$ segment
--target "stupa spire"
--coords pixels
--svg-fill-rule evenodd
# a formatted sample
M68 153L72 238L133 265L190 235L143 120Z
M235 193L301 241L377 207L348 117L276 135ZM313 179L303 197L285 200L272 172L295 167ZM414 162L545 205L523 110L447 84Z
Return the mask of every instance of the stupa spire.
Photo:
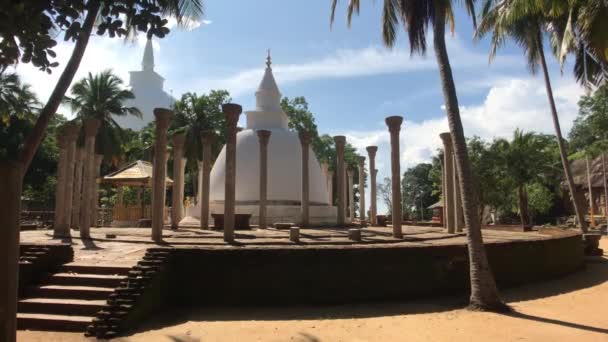
M274 77L271 66L272 63L270 53L268 49L267 53L265 73L256 93L256 104L257 110L274 112L281 111L280 103L281 95Z
M154 58L152 42L151 38L148 38L145 45L144 53L142 61L142 70L145 71L153 71L154 69Z

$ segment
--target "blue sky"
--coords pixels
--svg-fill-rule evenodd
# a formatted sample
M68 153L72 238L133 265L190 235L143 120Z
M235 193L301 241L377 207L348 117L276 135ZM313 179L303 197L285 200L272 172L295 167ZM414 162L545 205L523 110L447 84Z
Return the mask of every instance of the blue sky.
M382 1L362 1L361 16L354 17L350 31L346 26L346 1L340 2L333 30L329 26L330 0L296 1L259 0L255 1L231 1L207 0L205 22L191 30L174 29L167 38L154 41L156 70L165 77L165 89L177 97L187 91L202 93L212 89L226 89L233 94L233 100L246 110L254 107L254 92L263 74L266 49L271 48L275 77L284 96L306 96L322 133L342 134L363 153L366 145L375 144L379 146L378 165L380 180L389 174L388 133L383 118L392 115L402 115L406 119L402 131L402 170L428 159L440 145L438 134L447 129L440 84L431 41L427 55L410 57L407 39L403 31L399 32L398 45L392 50L385 49L381 42L380 22ZM471 21L463 10L456 5L456 33L446 35L466 135L478 135L487 139L510 136L515 128L552 133L552 126L541 75L532 76L527 71L524 58L517 46L507 45L492 64L488 65L488 41L473 42ZM129 70L139 70L144 40L143 34L135 43L127 44L117 39L93 38L76 78L111 67L127 81ZM550 64L558 108L564 129L568 131L577 110L576 103L582 91L573 81L569 64L563 75L552 58ZM48 77L30 66L19 66L18 70L40 95L45 100L61 70ZM59 61L66 60L73 45L61 43L57 49Z

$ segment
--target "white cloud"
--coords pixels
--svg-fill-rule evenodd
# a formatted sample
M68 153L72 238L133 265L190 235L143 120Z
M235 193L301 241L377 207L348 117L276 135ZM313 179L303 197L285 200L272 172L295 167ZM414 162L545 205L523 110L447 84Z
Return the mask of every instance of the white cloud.
M527 77L508 80L501 79L497 84L491 87L482 103L461 107L461 116L466 137L478 136L485 140L490 141L495 138L510 138L516 128L542 133L555 134L544 83L538 78ZM449 130L443 107L440 116L419 122L405 120L400 133L401 163L402 172L418 163L430 161L432 156L442 145L439 134ZM390 145L388 128L369 131L351 131L344 133L349 143L356 147L359 154L367 156L365 146L378 145L376 161L378 171L378 181L390 176ZM584 92L570 77L555 82L553 86L554 94L563 134L567 135L578 112L578 99Z
M273 72L278 82L282 85L309 80L335 78L344 78L419 71L436 69L436 63L433 56L410 56L409 49L403 48L390 50L380 46L372 46L361 49L339 49L328 55L308 62L282 64L275 60L273 66ZM247 69L226 77L201 80L197 79L189 80L184 80L183 85L189 89L201 89L205 91L211 89L228 89L234 96L255 90L263 74L264 67L260 66L259 68ZM464 47L460 40L450 37L448 44L453 69L471 69L488 66L487 54L474 52ZM497 57L493 64L497 66L517 66L520 56L501 55Z
M203 25L209 25L213 22L210 20L202 20L190 19L188 18L184 19L181 26L178 26L177 18L173 17L169 17L168 20L167 18L168 22L166 25L167 28L172 29L176 27L187 31L192 31L198 28Z

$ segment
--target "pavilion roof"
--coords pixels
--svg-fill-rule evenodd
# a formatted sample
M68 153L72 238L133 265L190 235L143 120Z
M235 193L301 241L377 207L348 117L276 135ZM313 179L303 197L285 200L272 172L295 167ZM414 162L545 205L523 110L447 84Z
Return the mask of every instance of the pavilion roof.
M117 185L130 186L140 186L151 185L153 167L151 163L146 161L138 160L120 168L120 169L103 177L102 181L108 183L113 183ZM172 185L173 181L169 178L167 176L165 181L167 185Z
M587 174L586 159L580 159L574 160L570 162L570 168L573 175L574 181L576 185L586 189L588 188ZM603 179L602 158L600 154L599 156L594 159L590 161L590 171L592 187L595 188L603 188ZM608 153L605 153L606 163L606 170L608 174ZM561 186L568 187L564 180Z

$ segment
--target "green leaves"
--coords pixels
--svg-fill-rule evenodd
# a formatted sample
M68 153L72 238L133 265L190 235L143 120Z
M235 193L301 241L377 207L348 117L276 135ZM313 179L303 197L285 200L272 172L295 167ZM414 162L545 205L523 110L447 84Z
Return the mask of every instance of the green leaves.
M0 14L0 70L17 63L31 63L43 71L49 72L60 64L51 60L57 56L53 50L57 43L56 39L63 30L63 41L75 41L82 32L82 24L88 9L92 4L101 3L96 34L111 37L124 37L130 32L140 31L148 35L163 38L170 32L166 26L168 17L175 17L180 25L203 15L202 0L50 0L46 1L34 0L13 0L4 5Z

